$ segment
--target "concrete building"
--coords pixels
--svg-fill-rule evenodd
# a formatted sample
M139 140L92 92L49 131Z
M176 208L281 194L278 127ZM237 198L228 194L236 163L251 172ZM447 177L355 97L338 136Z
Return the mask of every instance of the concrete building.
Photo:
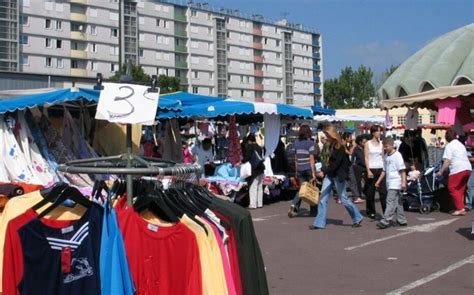
M210 95L226 96L237 99L276 103L286 103L304 106L323 104L323 86L322 39L319 33L300 24L292 24L285 20L271 21L260 15L247 16L237 11L224 8L215 9L206 4L173 1L91 0L6 0L0 2L0 81L0 89L28 88L32 84L27 81L41 81L37 87L56 86L62 85L68 87L72 82L81 83L93 82L98 72L106 78L112 76L127 59L142 66L147 73L179 77L183 88L189 92Z

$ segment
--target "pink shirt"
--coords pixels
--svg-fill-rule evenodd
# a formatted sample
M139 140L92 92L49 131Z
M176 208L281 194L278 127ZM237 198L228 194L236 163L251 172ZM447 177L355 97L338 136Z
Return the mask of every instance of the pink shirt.
M455 122L456 113L456 109L460 108L462 104L461 100L457 98L447 98L447 99L435 101L435 104L438 108L438 123L443 124L448 124L453 125Z

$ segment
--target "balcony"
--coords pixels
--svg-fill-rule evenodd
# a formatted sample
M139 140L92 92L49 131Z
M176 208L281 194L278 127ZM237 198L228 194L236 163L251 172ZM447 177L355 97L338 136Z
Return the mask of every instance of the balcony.
M180 81L181 86L182 85L186 85L188 84L188 80L187 77L179 77Z
M319 41L317 40L313 40L313 46L320 47Z
M70 3L73 4L81 4L85 5L87 4L87 0L70 0Z
M176 61L175 64L176 68L178 68L187 69L188 67L187 62L185 61Z
M313 78L313 82L317 83L321 83L321 78L317 76L314 76Z
M263 70L254 70L254 76L259 77L263 77L264 73L263 74Z
M264 56L254 56L254 62L257 63L263 63L264 58L262 57Z
M187 53L187 47L184 45L175 45L175 50L176 52Z
M315 88L314 90L314 94L319 95L321 95L321 90L319 88Z
M185 14L177 12L178 11L175 11L174 18L174 20L182 22L187 22L187 18Z
M71 31L71 39L75 40L86 41L87 41L87 34L79 31Z
M70 74L71 76L80 77L86 77L87 75L87 70L85 69L75 68L71 68L71 72Z
M255 102L264 102L264 98L261 96L256 96L255 98Z
M83 50L71 50L70 53L70 57L72 58L83 59L87 59L87 52Z
M313 69L316 71L321 71L320 66L321 65L313 65Z
M320 53L315 53L314 52L313 57L317 59L321 59L321 57Z
M264 85L260 83L256 83L255 86L255 90L258 90L263 91L264 89Z
M262 35L262 29L260 28L253 28L253 34L256 35Z
M87 16L85 14L77 13L70 13L70 19L71 21L80 22L85 22L83 23L87 22Z
M184 30L175 30L175 35L179 37L187 37L187 32Z
M262 49L263 47L262 43L254 42L253 44L253 48L258 49Z

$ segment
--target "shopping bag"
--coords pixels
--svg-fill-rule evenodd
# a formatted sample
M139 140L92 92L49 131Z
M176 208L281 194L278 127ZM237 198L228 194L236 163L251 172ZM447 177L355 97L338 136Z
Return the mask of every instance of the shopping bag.
M246 162L240 166L240 177L243 181L244 180L252 175L252 168L250 162Z
M316 206L319 202L320 193L319 189L314 181L311 182L307 181L302 184L299 191L299 196L300 198L311 206Z

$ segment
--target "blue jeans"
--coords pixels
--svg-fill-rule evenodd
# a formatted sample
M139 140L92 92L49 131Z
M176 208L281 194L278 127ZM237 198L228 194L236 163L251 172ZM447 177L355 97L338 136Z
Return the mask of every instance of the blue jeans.
M320 228L325 228L326 224L327 206L328 200L330 196L332 191L332 187L334 186L344 206L351 217L353 224L358 223L363 219L362 215L352 201L348 198L346 190L346 181L339 181L337 177L333 178L326 176L323 181L318 209L318 213L314 221L313 226Z
M305 182L311 180L312 176L312 174L311 170L306 170L308 171L302 171L297 173L296 176L300 185L302 185L304 181ZM291 206L298 210L300 206L302 201L299 197L299 193L297 193L291 202L292 204Z
M474 195L474 169L471 173L471 175L468 182L468 187L466 195L465 204L465 208L471 210L472 210Z

